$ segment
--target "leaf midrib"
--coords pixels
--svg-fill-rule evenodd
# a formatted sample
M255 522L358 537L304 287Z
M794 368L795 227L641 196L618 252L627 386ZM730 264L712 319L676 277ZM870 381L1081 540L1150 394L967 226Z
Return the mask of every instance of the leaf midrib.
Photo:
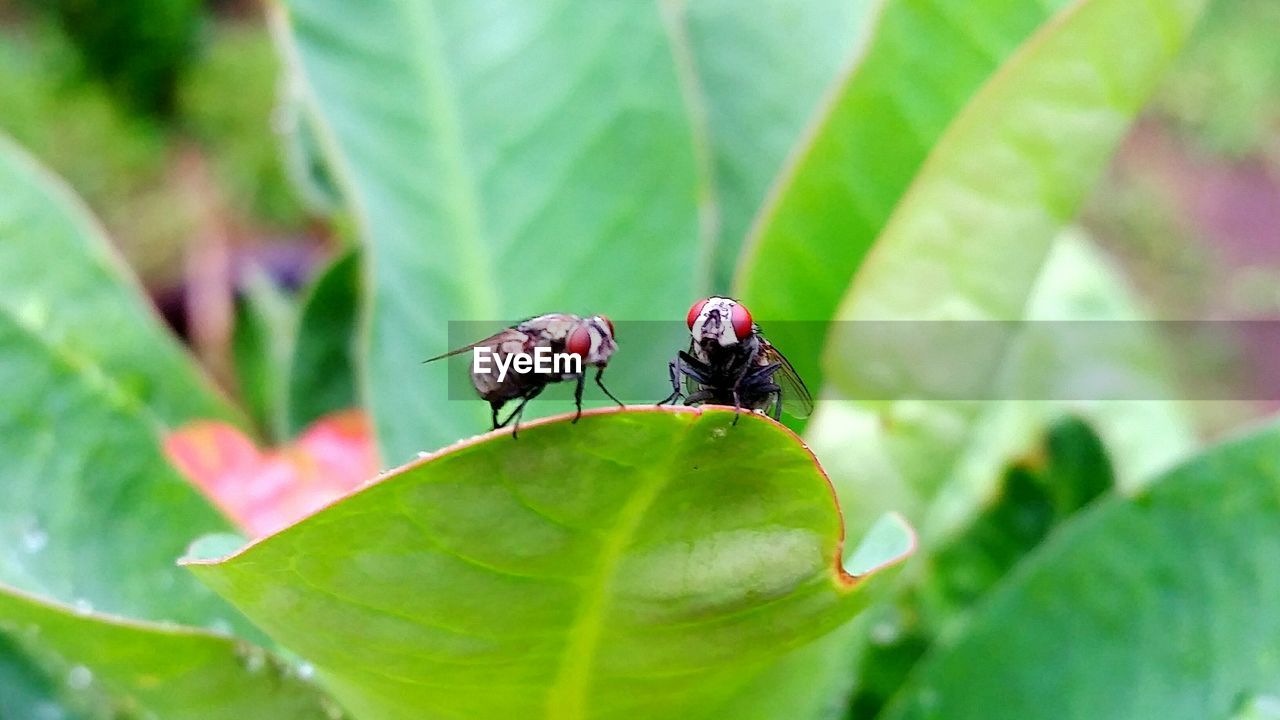
M587 716L594 659L597 655L612 587L624 554L658 495L663 491L674 473L692 425L687 423L679 427L680 436L676 438L667 463L650 474L646 482L637 489L619 512L614 523L615 531L607 536L599 557L593 582L586 590L576 621L568 631L569 639L558 676L548 691L546 717L556 720L579 720Z
M478 192L476 179L468 168L458 95L446 71L446 61L435 2L431 0L420 5L400 4L406 8L422 8L419 12L407 10L405 20L418 36L429 38L431 42L419 44L420 67L427 98L427 113L435 118L442 137L446 172L453 180L444 184L454 190L447 195L456 213L456 220L462 237L454 240L467 269L460 270L460 275L474 280L467 284L471 309L477 318L487 319L498 312L496 272L483 249L486 245L481 216L482 202Z
M170 428L169 424L137 394L128 390L100 363L85 354L75 352L64 344L60 344L40 333L39 329L30 325L7 303L0 303L0 319L29 339L32 345L49 357L51 361L79 380L80 384L94 394L103 398L113 407L139 418L158 442Z

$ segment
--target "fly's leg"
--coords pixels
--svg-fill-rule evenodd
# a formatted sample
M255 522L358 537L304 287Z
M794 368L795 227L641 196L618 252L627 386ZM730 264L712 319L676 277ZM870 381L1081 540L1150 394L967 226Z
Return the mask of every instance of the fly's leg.
M781 367L781 363L772 363L745 374L740 382L743 389L755 394L767 395L771 393L776 393L770 414L773 419L780 421L781 407L781 388L771 380L775 372Z
M582 398L585 381L585 375L579 375L577 381L574 394L574 398L576 407L576 412L572 423L575 424L580 419L582 412Z
M521 399L518 405L515 409L498 427L502 427L512 423L514 419L512 433L513 440L517 438L519 422L526 405L541 393L544 387L538 387L527 392Z
M679 354L676 359L668 362L669 376L673 390L671 394L655 404L659 406L673 402L680 398L681 394L679 379L682 372Z
M510 424L519 411L523 409L523 405L527 402L527 399L521 398L518 403L517 407L503 420L500 421L495 424L495 429L502 428ZM495 410L495 419L497 415Z
M516 440L518 437L519 422L525 407L528 403L529 398L525 398L518 406L514 412L514 422L512 428L512 439Z
M735 416L732 425L736 426L740 418L741 406L741 389L745 382L749 386L758 382L762 376L771 377L772 372L776 371L778 364L773 364L760 368L753 368L760 353L760 347L756 343L743 365L743 370L736 380L732 389L732 395L734 403Z
M499 411L501 407L506 402L503 400L490 401L491 409L492 429L496 430L502 427L505 424L499 422Z
M673 390L671 394L656 404L660 405L671 403L682 397L681 382L682 376L687 375L696 381L700 381L703 373L709 370L705 365L692 356L686 351L679 351L675 359L669 362L669 377ZM690 350L694 346L691 341Z
M598 368L595 377L595 382L606 395L621 407L624 408L627 407L609 391L604 385L602 381L602 375L604 370L604 366Z

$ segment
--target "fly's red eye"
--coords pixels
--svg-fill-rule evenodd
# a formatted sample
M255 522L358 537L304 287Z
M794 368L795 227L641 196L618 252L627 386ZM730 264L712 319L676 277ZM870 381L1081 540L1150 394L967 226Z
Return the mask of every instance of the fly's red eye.
M586 324L582 324L572 331L567 339L565 348L567 353L577 355L585 359L588 357L591 345L591 337L589 328Z
M707 303L709 299L703 299L696 302L690 309L687 316L687 326L691 331L695 322L700 315L704 307Z
M743 305L735 303L731 310L731 320L735 334L739 340L744 339L749 336L752 330L753 321L749 312Z
M610 319L606 316L602 315L599 315L600 320L602 320L608 329L610 336L615 335L614 326Z

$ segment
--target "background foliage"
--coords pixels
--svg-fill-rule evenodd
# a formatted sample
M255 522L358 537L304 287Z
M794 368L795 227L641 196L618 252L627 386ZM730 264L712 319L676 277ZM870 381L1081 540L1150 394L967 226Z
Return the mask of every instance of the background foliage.
M846 320L1127 321L1139 329L1096 354L1117 359L1107 370L1166 397L1213 393L1181 386L1203 349L1173 346L1142 319L1269 318L1280 312L1280 73L1270 0L859 0L618 3L424 0L239 2L66 0L0 5L0 520L0 718L624 717L677 718L1252 717L1277 703L1276 551L1277 430L1238 428L1275 409L1264 402L915 400L940 380L915 346L864 343ZM556 310L640 321L608 372L628 396L660 398L688 303L712 291L741 297L823 400L802 437L755 417L730 427L727 412L606 412L449 447L485 427L486 407L446 400L445 365L418 362L448 348L448 321L500 321ZM944 365L943 385L964 384L964 367L995 367L1026 385L1088 383L1084 369L1054 366L1055 339L1028 335L982 345ZM1265 387L1279 349L1248 335L1230 349L1243 386ZM343 500L344 490L424 454ZM551 399L531 406L532 416L565 407ZM244 537L285 528L243 550Z

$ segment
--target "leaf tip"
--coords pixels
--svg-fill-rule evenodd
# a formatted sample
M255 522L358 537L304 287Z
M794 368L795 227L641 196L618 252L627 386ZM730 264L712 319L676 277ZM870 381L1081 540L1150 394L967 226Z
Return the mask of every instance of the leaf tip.
M841 564L841 577L847 587L859 584L864 578L900 564L916 552L918 541L916 532L900 513L890 512L881 516L866 533L857 547Z

